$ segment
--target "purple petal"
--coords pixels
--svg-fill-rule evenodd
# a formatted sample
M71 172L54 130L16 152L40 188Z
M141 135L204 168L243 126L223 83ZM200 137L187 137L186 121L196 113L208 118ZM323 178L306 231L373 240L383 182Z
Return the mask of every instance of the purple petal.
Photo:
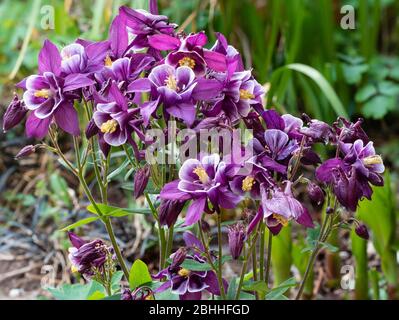
M199 100L209 100L216 97L221 94L223 87L223 83L215 79L210 79L200 78L197 80L197 84L193 90L192 95L194 99Z
M26 122L26 135L29 137L35 137L33 138L41 139L45 137L48 132L49 126L51 122L52 118L53 117L49 117L45 119L40 119L35 116L33 112L29 115L29 116Z
M166 184L162 189L160 195L161 199L173 200L177 200L184 201L190 199L191 197L190 195L186 193L179 190L177 186L178 186L179 180L176 180Z
M72 75L68 75L65 79L63 90L66 91L71 91L85 87L95 84L95 82L87 77L87 76L80 74L70 74Z
M192 225L200 220L204 211L207 199L206 197L200 197L202 198L195 199L188 208L185 220L185 225L188 226Z
M164 34L159 34L151 36L148 39L150 46L156 49L161 50L174 50L179 48L180 44L180 40L174 37Z
M41 50L39 54L38 61L38 65L40 74L43 74L45 72L51 72L55 74L57 76L60 74L61 70L61 57L57 47L50 41L49 40L45 40L43 47Z
M119 15L114 18L114 19L111 25L110 30L109 38L111 41L111 47L112 51L117 58L122 57L128 45L128 35L125 22L123 16Z
M284 131L285 125L283 118L274 110L267 110L262 113L262 117L266 123L267 129L276 129Z
M316 173L316 177L319 181L327 183L331 183L333 180L333 170L337 168L343 167L343 162L341 159L337 158L333 158L326 161L317 168Z
M184 231L183 237L186 247L198 248L199 250L204 251L204 249L203 245L199 240L192 232L186 231L185 233Z
M307 209L305 207L302 213L296 220L298 223L306 227L310 228L314 228L314 224L312 219Z
M226 61L226 57L222 54L208 50L204 50L204 58L209 68L210 68L216 71L222 72L226 71L227 66Z
M60 104L54 113L55 121L59 127L60 127L65 131L77 137L80 133L79 125L79 121L77 112L73 106L73 104L68 102L65 102Z

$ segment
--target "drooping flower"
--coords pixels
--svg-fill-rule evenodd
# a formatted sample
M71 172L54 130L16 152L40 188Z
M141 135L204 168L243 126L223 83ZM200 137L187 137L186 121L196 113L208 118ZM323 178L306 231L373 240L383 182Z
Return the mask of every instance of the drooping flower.
M134 177L134 195L135 199L143 195L145 189L148 183L150 175L150 166L146 165L140 169L139 168Z
M105 244L102 240L98 239L94 240L90 242L86 242L73 233L69 233L69 237L73 246L74 247L69 248L69 259L72 264L72 270L80 273L89 279L91 277L97 272L103 273L103 269L106 262L112 255L113 250Z
M278 234L283 226L287 226L290 220L294 220L305 227L311 228L315 227L307 209L293 196L292 189L292 182L286 180L286 185L284 191L276 188L272 191L270 197L262 188L262 209L265 222L273 234Z
M159 219L162 226L166 225L170 227L175 224L179 215L183 209L184 205L185 205L186 201L172 200L162 199L159 208Z

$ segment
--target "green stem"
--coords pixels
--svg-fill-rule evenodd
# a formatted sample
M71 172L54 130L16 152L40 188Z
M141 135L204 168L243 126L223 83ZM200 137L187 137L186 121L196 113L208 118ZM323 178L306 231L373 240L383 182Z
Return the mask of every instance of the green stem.
M159 267L161 271L164 268L165 264L166 239L165 235L165 231L161 225L158 214L149 196L148 192L145 192L144 194L148 203L155 220L156 220L158 228L159 234L160 250L160 254Z
M256 233L250 246L244 259L245 259L243 264L240 276L240 278L236 294L235 299L236 300L238 300L240 295L245 273L247 269L249 258L252 251L252 249L257 240L259 233L257 229L256 232Z
M222 268L223 264L222 261L223 256L222 247L222 241L221 222L221 213L219 213L217 217L218 238L218 244L219 256L218 271L220 279L222 279ZM223 283L220 288L221 294L221 295L224 299L225 296L225 292Z
M267 256L267 261L265 273L265 282L267 286L268 287L269 287L270 271L271 264L271 260L272 246L273 235L270 230L268 236Z
M259 265L259 270L260 280L263 281L264 279L264 271L265 253L265 240L266 242L265 235L265 227L262 219L260 227L261 229L261 233L260 237L261 237L260 243L260 247L259 252L260 250Z
M331 228L330 225L327 229L327 232L325 232L326 228L329 223L331 224L333 213L331 213L326 216L323 222L317 242L309 259L303 278L301 282L299 290L295 299L298 300L300 299L302 294L305 287L306 282L311 270L314 266L315 260L320 250L321 246L321 242L325 241L328 237L330 230L331 232Z
M172 251L173 245L174 227L174 225L173 225L169 228L168 233L168 235L167 248L165 252L165 260L170 256Z
M209 248L207 242L205 241L205 237L203 232L201 223L199 220L198 225L199 233L201 242L202 242L204 248L204 252L207 258L208 262L211 266L217 276L219 287L219 289L221 293L221 297L224 299L225 299L224 288L223 280L220 274L219 273L217 268L213 262L213 260L209 251ZM223 296L222 294L223 292Z

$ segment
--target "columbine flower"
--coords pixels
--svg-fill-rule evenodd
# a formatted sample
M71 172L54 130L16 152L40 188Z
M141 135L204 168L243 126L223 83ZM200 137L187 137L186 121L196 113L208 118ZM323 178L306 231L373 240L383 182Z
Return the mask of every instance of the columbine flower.
M196 86L195 75L191 68L184 66L175 69L168 65L161 65L152 69L150 75L146 78L138 79L129 86L128 90L132 92L141 92L150 91L153 99L154 100L141 106L141 113L146 124L148 124L150 117L156 110L160 103L163 103L164 109L167 113L175 117L183 120L189 127L194 122L196 111L195 104L192 98L192 93L195 86Z
M243 224L242 223L238 223L228 227L228 235L229 247L231 255L232 255L233 259L238 259L241 254L246 236L245 228Z
M97 111L94 112L93 117L95 123L102 134L106 143L113 146L119 146L124 144L129 138L133 130L130 126L129 122L132 118L134 110L132 109L128 109L128 105L126 99L119 90L116 84L112 83L109 94L110 94L109 100L113 102L103 103L98 103L96 107Z
M73 246L74 247L69 248L69 259L72 264L72 271L76 271L89 278L93 276L97 272L102 273L104 265L112 254L112 248L108 247L102 240L98 239L90 242L86 242L74 234L69 232L69 237Z
M26 157L34 153L36 149L36 146L32 145L27 145L20 150L14 158L18 160L24 157Z
M133 40L129 46L133 49L140 49L149 48L148 37L155 34L173 34L176 24L169 24L168 17L161 15L153 14L148 12L144 10L138 9L134 10L129 8L125 6L122 6L119 11L121 18L125 23L131 33L135 36Z
M273 190L270 197L264 192L262 192L262 207L264 220L273 234L277 234L283 226L287 226L290 220L294 220L300 224L310 228L314 227L312 220L306 208L293 196L291 188L292 188L292 183L287 180L284 192L278 189Z
M378 186L382 186L384 182L381 175L385 170L381 156L375 154L375 150L371 141L365 147L363 140L358 139L353 144L347 143L340 143L340 149L344 155L344 159L338 158L333 158L326 161L317 169L316 176L319 181L332 185L335 194L342 205L351 211L355 211L359 200L363 197L371 199L372 191L369 183Z
M91 85L95 83L84 75L76 74L70 75L64 78L60 77L61 71L61 57L55 45L46 40L42 49L39 55L39 75L32 75L27 78L25 84L26 90L23 97L24 102L27 108L33 111L28 118L26 125L26 132L29 137L34 137L41 139L47 134L50 123L54 119L58 126L70 134L77 135L80 133L77 113L73 106L73 100L78 97L72 91Z
M24 118L28 110L25 106L23 101L19 99L17 95L15 94L13 99L7 108L3 118L3 131L5 132L9 130L19 124Z
M353 123L341 117L339 117L333 125L333 129L334 128L338 137L339 141L346 143L352 143L359 139L363 141L366 145L369 141L367 134L364 131L361 126L364 120L360 118L354 123Z
M225 162L220 162L220 155L214 154L209 156L204 156L201 160L193 159L186 160L179 171L179 180L167 184L161 191L161 198L172 200L186 200L191 199L193 200L187 211L186 220L185 225L191 225L199 221L204 211L208 209L207 202L208 198L216 209L220 207L228 209L234 208L241 199L232 193L227 186L224 171L226 168Z
M154 298L152 289L151 289L147 287L139 287L132 292L130 289L126 288L123 289L121 296L121 300L153 300Z
M331 127L329 125L322 121L320 121L316 119L311 119L305 114L303 114L303 119L304 117L307 123L307 127L303 127L299 129L300 133L301 133L310 138L315 142L322 142L326 144L331 140L333 140L333 131Z
M200 300L204 289L215 295L220 295L220 291L216 275L213 270L207 271L202 271L188 270L182 266L183 262L187 260L193 260L199 263L205 263L205 261L200 255L203 250L202 244L199 241L191 232L186 232L183 236L186 243L186 248L184 249L180 248L177 252L171 255L172 263L169 267L161 271L152 278L157 279L161 279L166 277L167 281L162 284L155 292L161 292L170 289L172 293L178 294L181 300ZM188 254L188 250L191 250L192 254ZM224 281L225 289L227 289L227 285Z

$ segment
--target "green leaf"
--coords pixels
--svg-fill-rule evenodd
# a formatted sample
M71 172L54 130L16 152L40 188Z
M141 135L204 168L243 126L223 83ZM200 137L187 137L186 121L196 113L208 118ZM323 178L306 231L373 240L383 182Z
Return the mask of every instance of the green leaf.
M286 298L284 295L284 293L292 287L295 287L297 283L294 277L292 277L282 283L277 287L276 287L269 291L266 295L266 300L279 300L283 299L286 300Z
M364 102L373 96L377 94L377 88L372 84L367 84L367 85L363 87L356 93L355 97L355 101L359 103Z
M235 295L237 290L237 277L233 277L230 281L228 288L227 294L226 296L227 300L233 300L235 299Z
M152 212L148 209L130 208L121 208L113 206L111 206L99 203L96 203L96 205L101 212L104 216L113 217L121 217L132 214L149 214ZM97 215L97 211L91 203L87 208L88 211Z
M382 95L377 95L371 99L366 102L363 107L362 110L363 115L368 118L379 119L383 118L388 112L394 109L395 109L396 101L395 97Z
M133 290L142 285L147 283L151 283L152 282L152 278L148 270L148 268L146 264L142 261L138 259L133 263L129 275L129 284L131 289Z
M399 94L399 85L393 82L389 81L383 81L379 83L378 84L378 88L379 92L385 95L391 96L395 96Z
M268 288L265 282L263 281L252 281L245 284L244 283L243 289L247 291L268 292Z
M48 288L48 290L56 299L61 300L87 300L90 298L100 298L101 293L105 295L105 290L103 286L98 282L93 280L86 284L64 284L57 288Z
M181 267L192 271L205 271L212 270L212 268L210 264L206 263L202 263L198 261L191 259L186 259L181 265Z
M76 222L61 229L59 230L62 231L68 231L72 229L74 229L80 226L88 224L95 221L99 219L99 217L97 216L95 217L90 217L83 219L80 220Z
M320 72L313 68L304 64L294 63L282 67L274 71L273 75L272 84L278 78L281 73L287 70L293 70L301 73L307 76L313 80L322 91L336 113L337 115L342 116L348 118L348 115L342 103L333 88L330 84ZM269 99L272 99L272 94L268 93Z
M118 271L114 273L111 280L111 290L113 294L117 293L120 289L120 283L123 276L123 272L122 271Z

